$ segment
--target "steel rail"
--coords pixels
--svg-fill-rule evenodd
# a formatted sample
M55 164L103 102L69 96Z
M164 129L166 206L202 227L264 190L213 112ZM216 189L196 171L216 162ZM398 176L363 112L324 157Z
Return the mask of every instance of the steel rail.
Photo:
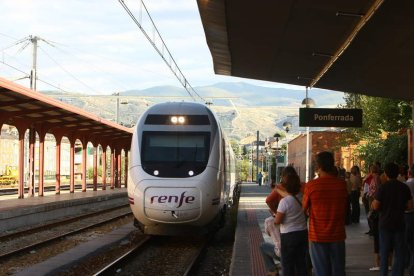
M78 233L94 227L100 226L115 220L119 219L133 213L130 210L120 215L101 221L97 223L92 223L86 226L84 226L74 230L68 231L62 234L37 242L35 242L26 246L18 248L8 252L0 254L0 260L4 259L9 258L23 252L28 251L34 248L38 247L43 246L52 242L60 239L64 237ZM19 232L11 234L6 236L3 236L2 239L8 238L19 235L20 237L24 233L29 233L30 229ZM54 227L63 225L69 221L79 220L79 217L75 218L72 218L63 222L53 223ZM89 217L96 216L96 212L92 214L82 216L83 219ZM38 227L43 229L47 227L51 227L50 225L46 226ZM115 208L110 210L112 211L118 208ZM105 212L101 212L101 214Z

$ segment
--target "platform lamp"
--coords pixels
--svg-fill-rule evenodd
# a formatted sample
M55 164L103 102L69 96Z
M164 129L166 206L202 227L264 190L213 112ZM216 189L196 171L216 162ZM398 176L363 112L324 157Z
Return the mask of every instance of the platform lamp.
M282 136L278 133L277 133L273 135L275 136L274 137L276 141L276 151L278 148L278 144L279 140L281 137Z
M285 130L286 134L289 132L292 127L292 123L291 123L287 121L283 123L283 129ZM288 150L289 140L286 144L286 165L288 165L289 164L288 159Z
M278 165L277 167L278 162L279 150L279 146L278 144L281 137L282 136L278 133L275 133L273 137L274 137L276 142L275 159L275 166L276 164L275 171L275 179L277 183L278 181L279 183L280 179L278 179L278 174L279 176L278 169Z
M307 135L306 142L306 163L305 161L306 167L305 180L307 183L309 180L309 145L310 141L309 132L309 128L307 125L306 130L306 137ZM315 101L312 99L308 97L308 87L306 87L306 96L304 100L303 98L302 105L306 108L310 108L315 106Z
M115 122L118 124L120 124L120 111L119 113L120 108L120 104L124 105L128 104L128 101L124 100L120 101L120 93L118 92L116 92L112 94L112 96L116 96L116 101L115 118Z

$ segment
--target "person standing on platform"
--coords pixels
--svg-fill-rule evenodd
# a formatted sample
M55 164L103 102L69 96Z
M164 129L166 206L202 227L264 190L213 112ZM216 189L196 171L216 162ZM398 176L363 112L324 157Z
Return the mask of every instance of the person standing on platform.
M280 251L281 246L280 239L280 226L275 224L274 221L275 216L277 207L276 207L275 211L269 209L271 216L265 219L264 224L265 233L271 238L273 243L267 242L263 242L260 246L261 252L268 272L266 276L273 276L278 274L276 265L274 261L275 259L279 261L281 256ZM276 190L275 187L275 182L272 181L271 186L272 192Z
M375 265L368 270L372 271L380 271L380 261L379 238L379 212L372 209L372 204L375 195L378 189L382 182L381 181L380 168L377 164L370 166L371 174L369 179L367 196L368 196L369 211L367 217L370 227L370 235L373 236L374 248L374 259ZM386 182L385 178L384 179Z
M305 191L303 201L303 209L309 214L309 228L310 254L312 262L314 274L317 276L345 276L345 241L346 237L345 228L345 216L347 211L348 197L346 185L345 181L337 177L337 171L334 164L334 158L332 153L324 151L316 155L316 166L319 177L308 182L305 186Z
M379 186L372 203L372 209L380 211L379 220L379 235L380 241L379 245L380 253L380 268L381 276L385 276L388 275L388 258L391 246L393 246L394 252L394 261L392 267L392 276L399 276L404 274L404 250L405 228L404 214L406 210L410 211L413 210L413 202L410 189L403 183L397 180L399 169L398 165L394 163L388 163L384 169L387 180L385 183Z
M364 205L365 212L369 229L370 230L365 233L366 234L372 235L373 234L371 222L368 218L369 213L370 209L369 196L369 184L371 180L373 177L372 170L374 165L373 164L369 166L369 171L368 175L364 178L362 182L363 182L362 201Z
M274 223L274 216L269 216L271 217L266 218L264 224L265 232L272 240L273 244L269 242L263 242L260 246L261 252L264 259L267 270L268 271L267 276L272 276L277 275L277 268L274 261L275 259L279 261L281 256L280 226Z
M351 222L354 223L359 223L360 219L360 205L359 201L360 197L360 193L362 184L362 180L360 171L359 167L355 165L351 169L350 173L352 174L350 175L351 191L350 199L351 205Z
M276 187L279 189L273 189L271 193L267 196L266 200L266 204L267 204L272 213L276 214L279 202L283 197L280 193L281 191L285 191L285 189L281 182ZM283 182L284 178L285 179L290 175L298 175L295 169L291 166L287 166L282 170L281 175L281 181ZM301 183L301 191L303 194L304 187L304 183Z
M414 276L414 211L408 209L405 213L405 239L408 249L410 255L409 258L409 274L410 276ZM406 182L405 181L406 184L409 188L411 192L411 196L412 196L414 200L414 165L412 165L409 169L408 174L408 178Z
M347 210L345 218L345 223L346 225L350 225L352 223L351 214L352 216L351 200L352 184L350 180L350 172L345 172L345 176L344 179L346 183L347 188L348 198ZM342 178L340 175L339 178Z
M263 176L261 172L260 171L257 175L257 181L259 186L263 185L262 184L262 180Z
M282 272L284 276L309 276L307 264L308 244L308 237L306 217L303 211L301 201L302 197L302 193L300 193L301 185L300 180L298 175L289 175L284 178L282 184L284 188L287 194L280 201L275 218L274 223L278 225L280 224L281 242L281 254Z

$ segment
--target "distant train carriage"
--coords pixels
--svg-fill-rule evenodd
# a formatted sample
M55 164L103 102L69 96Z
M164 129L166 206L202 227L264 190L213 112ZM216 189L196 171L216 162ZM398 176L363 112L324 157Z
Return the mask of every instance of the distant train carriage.
M184 102L169 102L151 106L140 118L132 138L131 151L131 157L128 178L128 193L131 208L136 219L136 224L145 234L160 235L176 235L190 233L204 233L214 228L222 221L225 211L232 203L237 193L235 170L235 158L231 147L226 139L214 114L209 108L201 104Z

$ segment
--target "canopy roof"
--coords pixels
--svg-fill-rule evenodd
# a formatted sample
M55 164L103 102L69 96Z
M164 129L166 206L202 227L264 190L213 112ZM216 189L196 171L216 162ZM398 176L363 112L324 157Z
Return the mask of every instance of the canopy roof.
M36 125L39 130L50 133L62 135L75 138L80 138L84 137L95 143L100 143L106 145L117 145L128 148L131 140L133 130L112 122L103 119L74 106L66 104L37 92L1 78L0 79L0 129L2 124L21 125L27 128L31 126Z
M254 2L245 0L197 0L206 37L213 59L215 73L225 75L276 82L383 97L410 100L414 99L414 15L414 1L408 0L393 1L389 0L278 0Z

